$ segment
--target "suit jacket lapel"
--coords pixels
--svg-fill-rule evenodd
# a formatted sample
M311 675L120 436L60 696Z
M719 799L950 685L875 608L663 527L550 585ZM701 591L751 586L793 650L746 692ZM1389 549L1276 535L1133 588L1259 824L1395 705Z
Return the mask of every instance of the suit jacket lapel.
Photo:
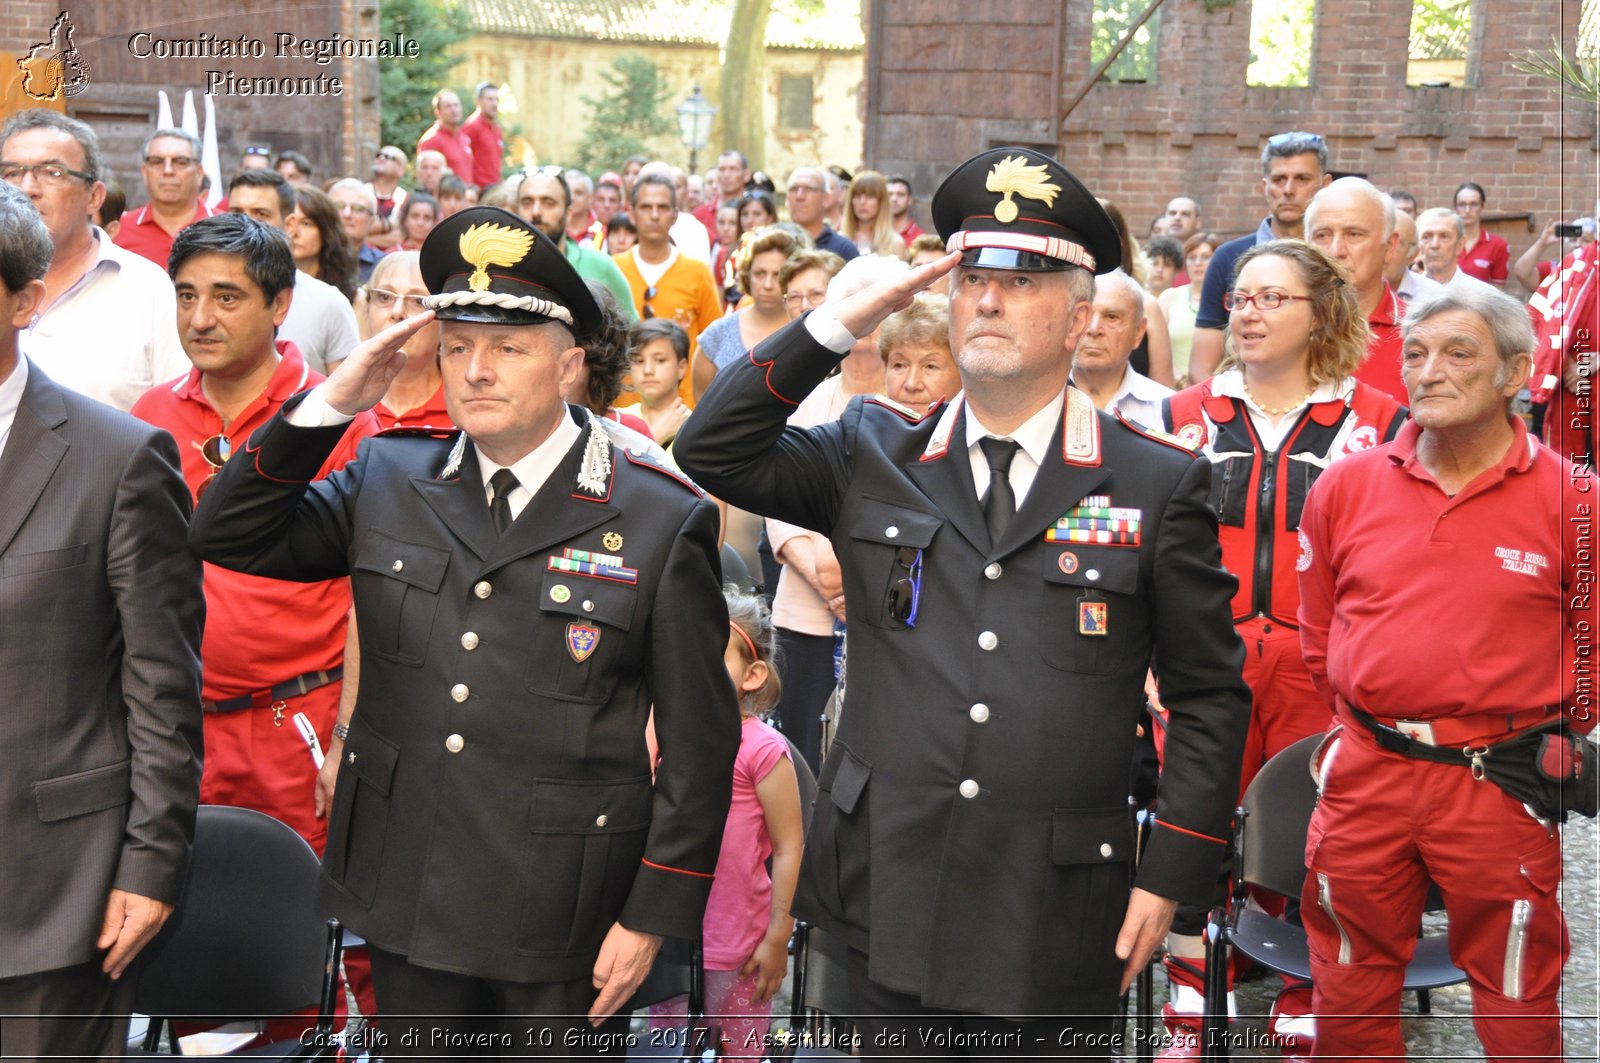
M615 475L616 450L605 436L612 460L612 482L608 482L604 498L595 497L577 489L579 471L592 430L586 425L579 437L503 537L495 541L487 559L485 572L575 537L615 516L619 510L607 503Z
M476 457L476 449L469 442L465 445L457 477L442 480L413 477L412 484L435 514L479 559L487 558L496 543L496 537L490 520L481 470Z
M981 553L988 554L990 545L987 525L978 501L967 452L965 407L963 403L951 408L947 413L954 421L945 446L932 442L924 455L903 466L910 479L928 498L956 530ZM940 434L936 428L935 441Z
M66 421L66 412L53 383L30 364L28 378L4 451L0 456L0 554L5 551L38 501L67 453L70 444L53 430Z

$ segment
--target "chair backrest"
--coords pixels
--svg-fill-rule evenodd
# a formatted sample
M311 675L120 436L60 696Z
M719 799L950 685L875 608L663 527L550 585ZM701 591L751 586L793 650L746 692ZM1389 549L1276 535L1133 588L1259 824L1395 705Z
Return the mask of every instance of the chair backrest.
M308 844L289 826L260 812L237 807L205 805L199 808L193 849L184 892L171 919L145 951L133 1008L140 1013L161 1017L240 1016L278 1016L320 1003L328 930L315 898L320 861Z
M800 796L804 834L808 835L818 794L818 786L816 777L793 741L785 736L789 749L790 758L796 774Z
M720 550L723 584L735 584L745 595L756 592L757 585L749 567L741 554L730 544L724 543Z
M1240 804L1249 812L1242 825L1242 865L1236 872L1247 882L1292 898L1299 898L1306 873L1304 858L1308 825L1316 803L1317 791L1309 769L1311 755L1325 736L1319 734L1304 738L1276 754L1253 779Z
M829 1016L849 1017L856 1006L850 990L846 962L846 947L843 940L811 927L807 932L806 953L807 973L802 1004L804 1008Z
M696 985L697 967L701 962L699 941L669 937L665 939L652 967L622 1011L629 1012L681 996L689 996L691 1013L698 1011L701 1006L696 1002L700 992Z

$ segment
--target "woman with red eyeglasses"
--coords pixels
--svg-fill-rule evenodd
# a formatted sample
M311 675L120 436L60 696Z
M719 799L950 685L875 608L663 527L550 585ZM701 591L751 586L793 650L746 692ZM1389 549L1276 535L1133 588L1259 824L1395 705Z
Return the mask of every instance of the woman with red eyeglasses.
M1210 503L1218 519L1224 566L1238 579L1232 618L1247 651L1243 677L1252 689L1253 706L1240 783L1241 794L1267 759L1300 739L1327 730L1331 710L1316 690L1301 657L1298 626L1298 525L1308 490L1330 462L1390 440L1405 419L1406 409L1388 394L1356 380L1352 374L1367 354L1369 329L1341 267L1321 251L1296 239L1259 244L1240 257L1224 305L1229 314L1223 361L1216 375L1167 399L1164 411L1165 428L1212 463ZM1186 1042L1198 1033L1204 970L1204 909L1180 907L1168 944L1167 968L1172 991L1165 1013L1170 1033ZM1309 1039L1309 986L1286 989L1273 1008L1275 1036ZM1159 740L1162 718L1155 714Z

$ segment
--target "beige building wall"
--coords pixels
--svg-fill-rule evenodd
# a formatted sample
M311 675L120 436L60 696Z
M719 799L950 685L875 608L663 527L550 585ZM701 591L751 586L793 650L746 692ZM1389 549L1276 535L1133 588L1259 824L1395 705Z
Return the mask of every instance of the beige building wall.
M671 109L698 85L717 104L719 68L717 48L695 46L600 42L479 35L462 42L463 61L453 77L458 84L472 85L488 79L509 88L516 113L507 113L507 94L502 92L502 124L522 126L524 141L508 146L507 161L531 164L570 163L582 138L590 112L582 97L598 98L612 90L603 78L616 58L633 53L653 60L671 88L666 115L675 122ZM861 52L784 49L768 49L764 75L765 153L762 167L781 186L789 170L802 164L837 163L853 171L861 165L863 137L860 103L864 74ZM790 108L796 103L798 82L784 82L789 78L811 78L811 121L788 128L780 124L780 92L787 88ZM653 154L676 165L687 166L688 153L674 132L656 139ZM699 152L699 169L710 168L723 145L715 133L710 144Z

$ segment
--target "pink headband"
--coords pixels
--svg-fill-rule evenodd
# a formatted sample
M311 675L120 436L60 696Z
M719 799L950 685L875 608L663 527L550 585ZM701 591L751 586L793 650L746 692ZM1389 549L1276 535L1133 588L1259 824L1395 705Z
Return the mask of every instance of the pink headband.
M733 632L741 638L748 649L753 663L762 659L751 636L746 632L736 623L730 620L729 625Z

